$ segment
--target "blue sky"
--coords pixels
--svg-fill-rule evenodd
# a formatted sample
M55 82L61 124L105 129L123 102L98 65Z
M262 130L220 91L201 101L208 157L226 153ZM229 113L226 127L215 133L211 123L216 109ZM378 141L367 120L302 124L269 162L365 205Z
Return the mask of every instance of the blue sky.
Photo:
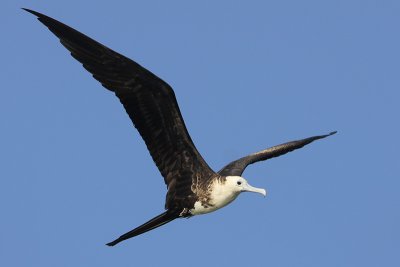
M0 266L172 266L244 266L400 266L400 195L399 124L400 74L400 1L308 1L177 1L7 1L2 2L0 12L2 62L1 66L2 84L0 103L1 138L0 199L2 213L0 223ZM66 51L52 34L31 15L22 11L20 7L31 8L62 21L143 65L169 83L174 89L190 134L202 155L216 171L234 159L279 143L337 130L339 134L282 157L250 166L243 175L255 186L266 188L269 193L266 199L254 194L243 194L231 205L217 212L184 220L177 220L163 227L111 248L103 245L163 211L165 186L142 141L119 102L111 93L101 87Z

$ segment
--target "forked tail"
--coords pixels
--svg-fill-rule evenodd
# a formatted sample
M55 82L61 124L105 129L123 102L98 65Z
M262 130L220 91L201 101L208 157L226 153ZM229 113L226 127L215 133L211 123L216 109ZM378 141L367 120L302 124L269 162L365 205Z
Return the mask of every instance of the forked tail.
M122 235L118 238L115 240L111 242L106 244L106 245L111 246L113 246L124 240L134 237L161 226L179 217L175 214L167 211L155 217L147 222L128 232Z

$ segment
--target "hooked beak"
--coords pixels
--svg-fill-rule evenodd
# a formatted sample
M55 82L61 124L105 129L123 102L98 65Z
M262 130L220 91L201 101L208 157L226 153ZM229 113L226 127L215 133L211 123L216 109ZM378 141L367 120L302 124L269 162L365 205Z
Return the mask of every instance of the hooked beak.
M250 192L258 193L263 195L265 198L266 194L266 190L262 188L260 188L252 187L252 186L248 184L243 187L243 191Z

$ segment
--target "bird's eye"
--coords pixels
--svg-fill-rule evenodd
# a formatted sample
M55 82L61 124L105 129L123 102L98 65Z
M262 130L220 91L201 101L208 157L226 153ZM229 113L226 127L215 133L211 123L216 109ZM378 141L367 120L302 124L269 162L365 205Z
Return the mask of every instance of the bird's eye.
M241 185L243 183L241 181L237 181L237 185Z

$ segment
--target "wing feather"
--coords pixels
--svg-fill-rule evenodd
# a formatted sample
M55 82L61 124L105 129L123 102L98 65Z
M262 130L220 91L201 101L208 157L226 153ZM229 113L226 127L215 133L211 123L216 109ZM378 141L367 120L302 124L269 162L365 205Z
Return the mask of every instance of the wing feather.
M282 144L268 148L264 150L257 152L241 158L230 163L221 169L218 174L226 176L230 175L234 175L241 176L247 166L256 162L267 160L276 157L278 157L292 151L303 147L307 145L316 140L325 138L332 135L336 133L336 131L325 135L314 136L300 140L293 141Z
M169 200L173 201L175 196L182 196L192 194L191 186L199 174L203 179L216 175L204 160L194 145L188 133L178 106L174 92L170 86L155 75L130 59L112 50L92 39L68 26L43 14L27 9L23 9L33 14L59 38L62 45L68 49L73 57L77 60L106 88L115 93L124 107L130 118L144 140L152 157L163 177L169 189Z

